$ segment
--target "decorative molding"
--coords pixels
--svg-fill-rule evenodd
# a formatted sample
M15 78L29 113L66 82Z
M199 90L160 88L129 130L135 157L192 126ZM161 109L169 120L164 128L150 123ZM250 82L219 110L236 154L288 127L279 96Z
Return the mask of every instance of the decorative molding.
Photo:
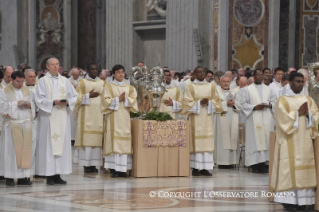
M303 30L303 40L302 61L302 67L307 67L308 63L312 63L318 61L318 41L319 21L319 15L315 16L304 15L303 18L302 28Z
M242 25L246 27L252 27L258 25L262 20L264 16L265 12L265 6L263 1L261 0L250 1L244 0L235 0L233 8L233 13L236 20Z

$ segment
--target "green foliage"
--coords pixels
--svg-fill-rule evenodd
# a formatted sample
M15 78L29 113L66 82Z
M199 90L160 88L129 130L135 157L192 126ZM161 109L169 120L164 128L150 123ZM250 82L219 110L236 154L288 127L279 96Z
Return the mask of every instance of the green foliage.
M173 119L170 115L170 114L162 112L155 111L151 111L149 112L141 119L146 120L151 120L162 121L173 120Z
M136 113L135 113L131 111L130 112L130 118L139 118L141 116L141 112L139 111Z

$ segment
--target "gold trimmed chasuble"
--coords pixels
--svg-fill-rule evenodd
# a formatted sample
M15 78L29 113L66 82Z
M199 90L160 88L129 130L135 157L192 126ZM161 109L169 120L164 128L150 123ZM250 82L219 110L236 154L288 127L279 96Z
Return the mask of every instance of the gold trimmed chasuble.
M298 189L313 188L317 186L313 142L318 133L318 125L319 115L317 106L311 97L303 95L296 96L281 96L278 100L275 106L274 112L276 123L276 141L274 153L274 159L270 185L275 191L279 192ZM308 107L314 118L314 126L307 128L307 120L306 116L299 116L298 127L294 128L293 125L297 117L297 111L304 102L308 102Z
M77 122L76 137L74 146L78 148L89 147L97 147L102 148L103 132L103 115L100 111L101 103L101 97L105 83L106 82L98 78L96 81L84 78L80 80L77 86L76 90L78 94L77 103L76 101L75 107L73 111L75 117L77 117ZM82 105L81 103L85 94L89 93L89 92L94 89L94 92L99 92L100 96L94 98L90 98L90 105Z
M188 118L191 123L191 130L192 138L190 146L190 153L214 152L214 143L213 126L212 119L213 113L207 115L207 106L202 105L200 110L200 114L189 113L188 111L194 106L196 102L204 98L208 98L211 103L215 106L216 110L215 112L222 112L220 100L217 93L216 88L213 84L207 82L203 84L195 84L195 83L188 85L186 89L184 94L184 98L182 102L182 110L181 114L188 114Z
M101 108L102 114L106 114L106 133L104 133L103 155L113 155L114 153L121 154L133 154L132 146L131 129L130 111L137 112L138 108L136 99L137 97L137 93L135 89L132 85L124 84L126 85L116 85L112 83L106 83L104 87L102 97ZM130 102L130 107L125 107L124 102L119 102L118 110L112 110L108 108L111 104L114 98L119 97L125 91L125 98Z

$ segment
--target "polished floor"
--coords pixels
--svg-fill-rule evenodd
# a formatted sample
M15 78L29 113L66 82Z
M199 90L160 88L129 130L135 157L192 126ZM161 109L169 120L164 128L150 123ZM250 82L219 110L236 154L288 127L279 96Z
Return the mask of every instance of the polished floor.
M238 171L234 169L229 170L216 168L212 172L214 177L178 177L156 178L122 178L114 179L110 177L110 173L105 171L101 171L97 174L83 174L83 168L74 164L72 175L62 176L68 182L66 186L47 186L44 179L35 179L32 186L21 186L7 187L3 181L0 181L0 211L15 211L19 212L42 211L56 211L60 212L69 211L75 212L80 211L131 211L158 212L167 211L172 212L181 211L185 212L206 211L257 211L261 212L266 211L284 211L283 207L279 204L269 202L266 196L264 195L268 187L268 174L254 174L243 168ZM231 192L238 192L231 194L242 195L235 197L226 197L227 193L221 193L217 194L217 192ZM179 193L169 193L171 192L181 192Z

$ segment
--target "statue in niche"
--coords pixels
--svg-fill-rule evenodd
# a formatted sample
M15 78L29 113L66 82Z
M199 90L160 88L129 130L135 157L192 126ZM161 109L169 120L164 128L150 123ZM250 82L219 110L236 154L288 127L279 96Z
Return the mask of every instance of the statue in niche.
M52 43L56 44L61 47L63 47L62 38L62 34L63 32L62 27L63 25L61 21L60 23L60 16L59 11L63 10L62 9L62 3L61 5L62 0L56 0L52 2L51 3L50 1L51 5L47 5L47 3L50 3L43 0L39 0L40 6L40 21L38 24L37 31L39 35L39 40L37 43L37 47L39 47L44 44L47 43Z
M50 30L54 30L56 28L57 24L58 24L56 19L53 16L52 12L48 12L45 19L41 22L43 22L43 26L47 29Z
M147 5L146 3L147 15L148 20L152 20L165 19L166 17L166 7L167 1L165 0L148 0Z

